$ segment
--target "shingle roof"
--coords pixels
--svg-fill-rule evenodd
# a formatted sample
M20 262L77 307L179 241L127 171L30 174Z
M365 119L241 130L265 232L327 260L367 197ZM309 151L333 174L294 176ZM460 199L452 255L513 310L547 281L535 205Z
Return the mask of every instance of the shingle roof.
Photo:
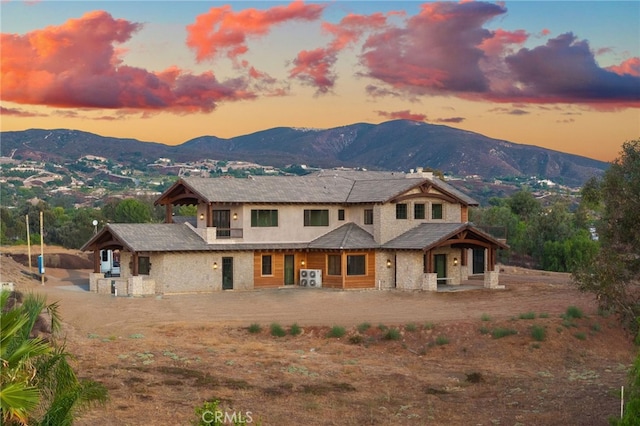
M438 242L445 239L449 236L466 227L465 223L423 223L386 243L381 246L386 249L412 249L421 250Z
M305 176L280 177L276 176L258 176L247 179L184 178L183 183L204 199L211 202L246 203L383 203L426 181L431 182L437 188L457 198L466 204L474 205L478 203L470 197L437 178L431 179L392 172L381 172L333 171L329 170Z
M480 230L476 228L470 223L423 223L380 246L385 249L398 249L421 250L432 248L449 239L462 230L470 231L477 239L486 241L501 248L507 248L508 246Z
M290 249L306 249L309 243L303 242L279 243L226 243L208 244L188 224L160 224L136 223L134 224L109 224L83 246L81 250L87 250L97 241L103 238L105 234L109 233L126 248L133 252L159 252L182 251L213 251L236 250L267 250Z
M308 244L308 248L315 249L369 249L379 247L372 235L354 223L347 223L332 231L312 241Z

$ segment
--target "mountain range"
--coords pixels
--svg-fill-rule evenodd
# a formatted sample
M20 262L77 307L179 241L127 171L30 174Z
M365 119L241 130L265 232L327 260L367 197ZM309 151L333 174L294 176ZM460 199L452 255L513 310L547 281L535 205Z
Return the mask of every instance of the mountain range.
M61 129L50 130L36 129L1 132L0 155L17 158L61 162L75 160L84 155L100 156L125 164L153 162L161 157L180 162L207 159L246 161L278 167L294 164L325 168L338 167L360 167L375 170L407 171L412 168L421 167L437 169L456 176L478 175L488 179L505 176L535 176L573 186L580 186L590 177L602 174L608 163L589 158L538 147L489 138L480 134L448 127L405 120L396 120L377 124L360 123L329 129L316 129L279 127L227 139L210 136L201 136L174 146L131 139L113 138L75 130Z

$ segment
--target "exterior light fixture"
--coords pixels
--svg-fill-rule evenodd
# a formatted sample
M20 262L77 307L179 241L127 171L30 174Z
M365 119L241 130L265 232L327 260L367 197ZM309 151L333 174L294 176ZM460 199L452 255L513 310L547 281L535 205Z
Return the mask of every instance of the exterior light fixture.
M305 260L303 260L305 259L301 260L301 266L304 267L305 265Z
M238 214L234 212L233 215L233 220L237 220L238 216Z
M200 220L204 220L204 213L201 213L200 216Z
M387 268L391 268L392 263L390 259L387 259L387 260L386 264Z
M453 260L453 265L456 266L458 265L458 260L459 259L455 258Z
M216 270L217 270L218 266L217 262L214 262L213 265L213 269Z

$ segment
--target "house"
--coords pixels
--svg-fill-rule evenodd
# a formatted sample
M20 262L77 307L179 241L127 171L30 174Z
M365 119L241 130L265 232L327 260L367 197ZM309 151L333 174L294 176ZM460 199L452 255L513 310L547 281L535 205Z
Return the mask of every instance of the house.
M247 179L223 178L181 178L155 201L166 208L165 224L108 224L83 246L82 250L120 250L121 274L119 278L103 279L97 255L90 281L92 291L124 295L159 294L189 292L211 292L227 289L260 289L304 285L341 289L418 289L436 291L439 285L459 285L473 275L483 278L485 287L498 288L498 272L496 268L496 251L507 245L468 223L468 209L478 202L431 174L418 169L413 173L327 170L304 176L258 176ZM173 207L183 205L197 205L197 216L188 220L179 219L173 215Z

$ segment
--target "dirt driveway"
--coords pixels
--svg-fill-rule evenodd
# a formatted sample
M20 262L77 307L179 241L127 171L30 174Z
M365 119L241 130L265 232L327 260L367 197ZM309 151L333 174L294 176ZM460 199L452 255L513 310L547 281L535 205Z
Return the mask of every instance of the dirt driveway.
M65 321L76 325L84 332L109 332L115 330L131 331L148 326L185 322L195 325L212 325L216 324L240 326L258 323L280 322L284 324L353 326L366 321L374 323L399 324L410 322L436 322L478 319L485 312L496 318L508 318L526 311L545 312L553 316L564 312L569 305L577 305L586 312L595 312L596 307L591 296L578 293L572 286L569 274L517 272L501 274L501 282L507 286L505 290L487 290L480 288L476 290L432 293L422 292L364 290L352 291L340 291L325 289L290 288L277 290L227 291L210 294L185 294L135 298L100 295L82 290L88 281L88 270L63 270L50 268L47 275L49 279L45 286L35 286L36 290L46 292L50 301L59 301Z

